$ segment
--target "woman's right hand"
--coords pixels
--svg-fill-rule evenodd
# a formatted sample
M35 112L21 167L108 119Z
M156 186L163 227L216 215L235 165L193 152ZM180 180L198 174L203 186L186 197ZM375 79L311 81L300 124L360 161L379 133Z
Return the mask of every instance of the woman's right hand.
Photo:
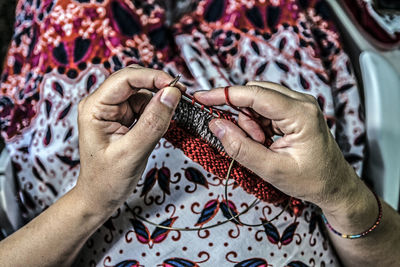
M239 162L287 194L312 202L320 206L331 226L339 232L347 234L360 234L376 223L378 212L378 205L374 196L346 161L328 128L317 102L314 97L294 91L277 84L265 82L252 82L244 86L232 86L229 90L229 100L235 106L249 108L259 114L258 120L260 125L242 114L239 115L239 127L229 121L217 119L211 121L209 126L215 135L219 137L227 153ZM378 227L363 237L355 239L349 239L330 233L331 240L344 266L400 266L400 257L398 252L400 245L400 217L398 213L382 201L383 216ZM210 91L196 94L196 98L205 105L215 105L228 104L222 87ZM268 148L261 144L273 133L283 136Z
M93 94L80 101L78 122L79 126L79 145L81 164L80 174L75 189L79 195L94 208L103 214L109 214L121 204L134 189L145 168L149 156L157 143L167 130L174 111L180 99L181 94L180 90L185 90L184 86L179 83L174 87L166 87L174 78L164 72L145 68L136 65L132 65L112 74ZM157 92L153 97L150 91ZM134 122L134 126L130 128Z

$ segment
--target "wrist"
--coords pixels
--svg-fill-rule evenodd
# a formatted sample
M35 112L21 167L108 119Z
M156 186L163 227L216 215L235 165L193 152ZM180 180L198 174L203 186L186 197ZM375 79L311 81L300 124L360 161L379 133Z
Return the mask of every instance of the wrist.
M353 183L349 183L348 187L344 191L340 199L337 200L332 206L326 207L320 207L330 225L341 233L352 234L357 234L362 232L369 228L376 220L379 210L377 202L375 197L371 190L355 175L358 178Z
M331 217L340 216L342 215L344 211L351 213L352 211L358 209L359 202L365 192L362 191L364 184L354 171L350 165L346 164L344 168L337 168L344 170L339 174L337 174L338 178L334 185L328 186L332 189L325 191L328 191L326 199L323 204L319 205L325 215L327 215Z
M109 205L104 204L102 200L95 196L90 193L91 190L86 188L83 184L77 183L74 188L71 189L68 193L73 200L82 217L89 218L95 223L98 222L101 224L104 221L113 213L116 208L112 207Z

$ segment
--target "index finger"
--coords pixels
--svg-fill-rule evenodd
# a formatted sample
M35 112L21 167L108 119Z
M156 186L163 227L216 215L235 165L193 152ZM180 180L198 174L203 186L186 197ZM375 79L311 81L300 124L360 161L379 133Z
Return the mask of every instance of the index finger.
M174 78L165 72L163 71L146 68L136 67L127 67L114 73L107 79L103 83L94 94L102 104L109 105L117 105L127 100L132 94L141 89L146 89L155 92L167 86ZM181 83L177 83L175 87L183 91L187 90Z
M227 99L224 88L218 88L207 91L196 92L195 96L198 101L205 105L211 106L216 105L231 104L237 107L248 107L265 117L274 120L280 120L285 119L297 113L297 105L296 104L297 100L289 96L275 90L253 85L254 86L230 86L228 90L229 94Z

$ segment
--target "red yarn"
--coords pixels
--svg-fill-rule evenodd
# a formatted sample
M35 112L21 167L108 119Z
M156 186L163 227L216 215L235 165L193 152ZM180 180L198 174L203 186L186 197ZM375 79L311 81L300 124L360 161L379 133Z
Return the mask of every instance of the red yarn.
M209 143L198 136L191 135L186 130L179 127L175 121L171 121L170 127L164 137L176 147L182 150L187 157L198 163L207 171L221 178L225 178L230 164L231 158L225 152L221 152L211 146ZM246 168L237 163L232 168L230 176L247 192L266 202L276 204L283 204L290 200L290 209L298 216L301 214L304 204L298 199L291 198ZM229 113L220 111L220 118L228 120L237 123L234 117ZM234 107L229 100L229 95L226 93L227 103ZM225 89L225 92L229 91Z
M232 108L237 111L242 112L242 113L250 118L255 121L258 122L258 121L254 114L250 112L247 110L239 108L232 104L230 100L229 94L229 90L230 86L226 86L224 89L225 99L227 104Z

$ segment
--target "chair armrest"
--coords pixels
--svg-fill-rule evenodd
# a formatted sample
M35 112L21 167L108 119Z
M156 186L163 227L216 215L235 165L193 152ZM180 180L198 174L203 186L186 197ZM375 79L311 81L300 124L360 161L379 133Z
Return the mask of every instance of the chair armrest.
M400 188L400 157L399 159L400 148L400 73L382 56L375 52L365 51L361 53L359 60L364 87L366 117L367 143L369 153L365 167L365 175L367 179L373 182L375 189L380 196L394 208L397 209L399 204ZM400 50L397 55L400 59Z

